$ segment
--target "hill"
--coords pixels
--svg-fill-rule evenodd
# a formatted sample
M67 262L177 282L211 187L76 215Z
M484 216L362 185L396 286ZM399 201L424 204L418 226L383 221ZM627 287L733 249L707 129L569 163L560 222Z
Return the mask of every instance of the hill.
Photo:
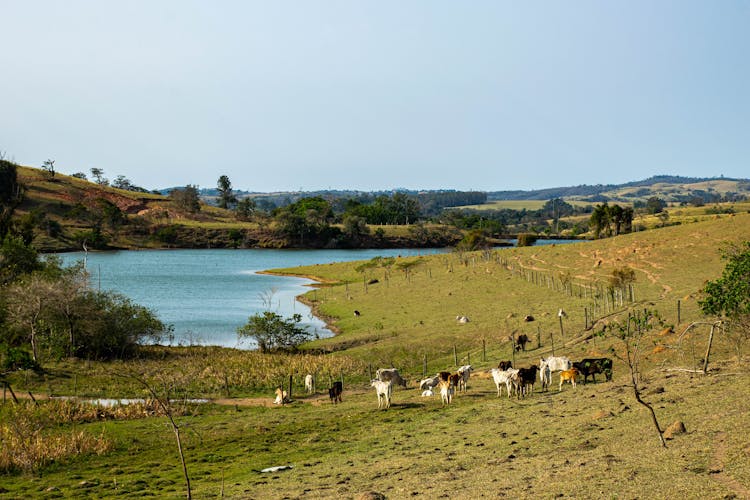
M644 201L653 196L661 198L668 202L688 202L694 199L702 199L704 203L741 200L750 195L750 180L719 177L703 178L695 178L665 175L659 175L643 180L616 185L612 184L584 185L524 191L502 191L488 192L488 200L549 200L555 198L584 201L599 202L608 201L625 202Z

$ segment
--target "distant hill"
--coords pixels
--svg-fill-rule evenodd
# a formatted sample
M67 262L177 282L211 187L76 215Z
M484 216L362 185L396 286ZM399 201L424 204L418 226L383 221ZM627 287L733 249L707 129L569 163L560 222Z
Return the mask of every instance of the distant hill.
M644 180L630 182L618 185L612 184L583 185L535 190L494 191L487 193L488 201L511 200L547 200L555 198L593 202L614 201L626 202L643 201L654 196L661 198L668 202L681 202L700 197L705 202L742 200L750 195L750 179L741 179L721 177L694 178L668 175L657 175Z

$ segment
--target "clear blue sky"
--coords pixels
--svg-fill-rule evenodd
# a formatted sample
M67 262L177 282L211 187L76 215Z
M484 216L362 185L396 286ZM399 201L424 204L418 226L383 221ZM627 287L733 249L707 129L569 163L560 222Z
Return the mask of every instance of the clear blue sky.
M332 1L162 1L0 0L0 152L23 165L40 166L45 159L55 159L58 172L73 173L100 167L111 180L119 174L148 189L191 184L214 188L219 175L228 175L235 189L259 191L334 189L378 190L391 188L504 190L624 182L657 175L750 177L750 2L729 0L561 1L350 0Z

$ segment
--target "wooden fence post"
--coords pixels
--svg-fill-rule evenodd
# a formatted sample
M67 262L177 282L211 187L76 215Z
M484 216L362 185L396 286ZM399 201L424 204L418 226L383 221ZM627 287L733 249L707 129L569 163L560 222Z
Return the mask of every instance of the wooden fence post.
M550 333L551 345L551 352L553 357L555 356L554 339L554 333L552 332Z
M456 367L460 366L458 364L458 362L457 349L455 343L453 347L454 361Z
M291 373L289 376L289 383L288 388L289 386L288 394L288 398L290 402L292 400L293 384L293 376Z
M537 329L537 345L538 347L542 347L541 338L541 334L540 327L538 324Z
M677 301L677 324L678 326L681 322L681 302L679 298Z
M426 354L424 355L423 356L423 378L426 378L427 370L427 358Z
M484 362L486 362L486 342L484 338L482 340L482 353L483 351L482 360Z

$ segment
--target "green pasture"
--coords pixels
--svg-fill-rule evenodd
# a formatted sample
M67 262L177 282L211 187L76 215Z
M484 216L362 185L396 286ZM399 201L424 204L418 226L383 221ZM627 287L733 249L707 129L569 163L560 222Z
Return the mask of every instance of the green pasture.
M565 497L582 498L747 498L750 481L750 439L745 431L749 404L750 373L744 365L746 347L720 330L714 340L708 374L700 375L709 329L705 324L686 330L691 323L708 320L699 313L698 300L705 281L719 277L724 266L719 250L728 243L750 240L750 214L738 212L696 222L579 243L310 266L273 272L317 277L322 282L303 297L339 332L335 337L311 342L297 355L271 355L212 348L151 349L142 359L127 362L49 361L45 374L15 373L9 380L19 397L31 391L41 406L48 395L109 396L144 396L144 388L123 374L139 374L161 392L184 398L210 397L214 403L193 406L177 418L195 498L356 498L361 492L377 491L391 498ZM184 497L184 484L173 433L164 416L129 420L110 420L58 425L46 430L48 437L82 431L109 439L113 451L70 457L29 473L7 472L0 482L0 498ZM525 399L498 398L487 371L502 359L512 359L518 367L533 364L553 352L576 360L597 355L614 358L614 380L557 389L556 375L550 392L536 391ZM679 419L688 430L661 447L648 412L634 400L622 341L602 333L604 324L623 320L627 310L657 309L667 324L650 332L640 345L643 396L653 407L663 429ZM438 397L421 398L415 380L469 362L476 368L467 393L457 395L453 404L444 408ZM396 388L391 409L378 411L374 392L368 384L372 369L397 366L409 381L408 389ZM633 301L591 296L595 291L606 290L614 269L634 270ZM273 388L286 382L293 375L292 404L273 406ZM344 379L344 403L331 405L324 388L339 377ZM300 380L307 371L319 375L316 395L303 395ZM523 333L532 339L526 351L514 352L508 336ZM0 425L9 425L10 397L0 407ZM259 473L259 469L288 464L294 468L272 473ZM456 315L469 316L469 324L457 324ZM568 315L561 322L556 313L561 307Z
M457 395L450 407L443 407L438 397L420 398L418 389L395 389L391 409L377 410L375 394L364 384L346 385L342 404L332 405L325 394L299 397L285 407L238 404L191 405L177 420L194 498L354 498L366 491L382 492L387 498L442 497L465 499L500 495L512 498L551 497L596 498L739 498L750 479L747 451L750 441L742 430L750 407L747 396L748 374L733 363L717 362L708 377L658 370L648 373L646 396L664 427L680 420L688 432L677 435L662 449L645 409L634 402L623 367L617 363L614 381L564 386L562 391L536 392L523 400L496 396L493 382L480 372L470 379L467 393ZM185 498L185 486L174 435L163 416L135 420L93 422L60 427L61 432L80 430L109 439L114 450L104 455L86 455L53 464L33 475L11 474L1 477L0 498ZM291 465L291 469L261 474L262 468Z

